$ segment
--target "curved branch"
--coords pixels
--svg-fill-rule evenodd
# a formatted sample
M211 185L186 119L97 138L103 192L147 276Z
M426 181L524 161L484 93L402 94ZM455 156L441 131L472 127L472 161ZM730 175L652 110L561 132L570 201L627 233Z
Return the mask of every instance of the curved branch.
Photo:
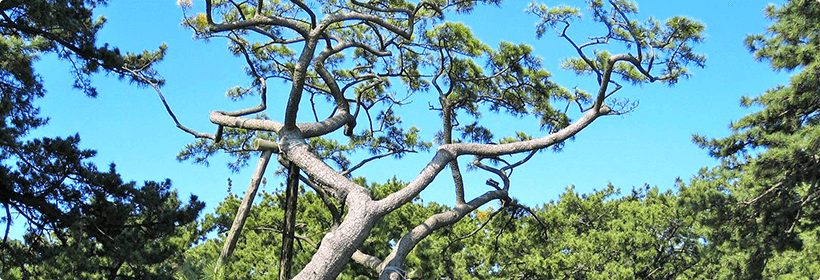
M447 248L447 247L455 241L458 241L471 237L483 229L495 216L505 210L504 209L503 207L489 214L486 221L473 231L463 236L459 237L452 241L443 250Z
M218 32L254 28L254 27L267 25L285 27L298 33L304 37L308 37L309 31L302 26L302 22L296 20L273 16L266 16L258 14L251 18L246 20L218 24L213 22L212 17L212 11L206 12L206 17L210 25L209 32ZM210 0L206 2L210 4Z
M181 124L173 112L165 97L161 90L159 85L152 79L145 77L139 73L129 69L125 69L130 72L137 78L150 85L157 93L167 112L172 118L175 123L176 127L192 135L197 138L205 138L214 140L221 139L222 131L223 131L222 126L218 127L216 135L203 133L198 132Z
M372 161L375 160L390 156L396 154L404 152L410 152L406 150L402 150L400 151L392 151L388 153L376 155L363 160L354 166L348 169L341 172L342 175L345 176L349 175L350 173L363 166L367 163Z
M309 15L311 19L311 28L315 28L317 22L315 13L303 2L299 0L291 0L291 2L292 2L309 14Z
M412 30L406 30L390 23L380 16L374 15L364 14L357 12L351 12L343 14L327 16L314 30L319 30L324 31L328 27L334 23L350 20L361 20L374 23L408 40L412 39ZM409 22L409 26L413 27L413 22Z
M479 168L497 175L502 181L504 186L503 187L504 190L509 190L510 184L510 180L508 176L503 171L486 165L481 162L481 158L476 158L473 162L474 165Z
M519 204L518 203L513 201L511 205L509 206L520 208L525 210L532 215L535 220L545 229L549 229L547 225L541 218L537 216L536 212L529 207Z
M7 225L5 231L4 237L3 240L3 244L7 244L9 234L12 221L12 218L8 203L4 203L5 210L7 215L6 220Z
M523 159L519 161L512 164L510 164L502 168L501 167L501 171L512 170L512 169L521 165L525 163L531 159L538 151L537 150L533 150Z
M540 138L518 142L502 144L492 144L458 143L441 145L432 159L416 178L405 187L389 195L385 198L377 202L377 213L383 214L394 210L408 202L426 188L443 168L451 161L461 155L473 155L485 157L491 157L543 149L562 142L578 133L600 116L608 114L612 110L603 105L599 110L590 110L572 124L556 132Z
M398 240L393 250L379 266L380 279L391 279L390 274L398 272L394 270L388 270L384 268L391 267L400 268L405 258L419 242L436 230L446 226L452 225L474 210L492 200L497 199L502 199L507 197L506 191L500 190L495 190L487 192L465 204L457 205L451 210L433 215Z
M231 112L227 112L224 114L231 116L243 116L257 113L263 111L267 108L267 86L265 77L259 75L258 71L253 63L252 59L246 47L248 43L231 36L225 36L230 40L240 46L240 49L244 57L246 62L255 81L259 84L260 90L260 97L261 101L259 105L255 107L240 110Z
M454 155L475 155L485 157L490 157L539 150L562 142L578 133L600 116L610 113L611 111L608 107L604 106L598 111L589 111L580 118L570 125L556 132L541 138L510 143L500 144L455 143L455 144L442 145L438 150L447 150Z

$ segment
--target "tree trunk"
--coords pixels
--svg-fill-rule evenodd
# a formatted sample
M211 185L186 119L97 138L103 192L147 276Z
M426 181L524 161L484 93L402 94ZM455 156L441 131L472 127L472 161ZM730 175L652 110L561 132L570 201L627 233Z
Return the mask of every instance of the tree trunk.
M282 234L282 248L280 256L280 267L279 280L285 280L290 279L292 264L294 238L297 207L299 177L300 169L296 164L291 162L288 168L288 175L284 208L284 222Z

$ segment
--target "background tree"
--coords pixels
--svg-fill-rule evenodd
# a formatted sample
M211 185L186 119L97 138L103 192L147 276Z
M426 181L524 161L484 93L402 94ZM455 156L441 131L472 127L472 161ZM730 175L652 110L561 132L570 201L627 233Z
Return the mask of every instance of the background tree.
M76 87L92 97L98 93L90 82L90 75L102 71L139 83L147 80L155 84L163 83L150 66L162 58L165 46L156 51L122 55L118 49L105 45L97 47L96 36L105 18L94 19L92 10L107 1L81 0L60 1L46 0L25 1L7 0L0 2L0 84L0 113L3 119L0 125L0 197L5 214L0 220L5 226L0 252L4 261L0 265L0 276L5 279L105 278L112 279L132 277L158 279L171 277L172 259L196 240L197 236L182 236L179 227L193 222L204 205L192 196L187 204L181 202L170 188L170 181L146 183L142 186L122 181L112 165L106 172L89 162L96 152L79 148L79 136L31 139L28 135L30 131L46 124L48 120L40 116L34 101L46 93L40 77L31 64L40 56L50 52L72 63ZM10 226L14 221L24 221L28 232L22 241L9 239Z
M676 196L670 191L660 193L657 188L643 188L623 197L612 185L606 189L583 195L576 193L571 186L559 199L530 210L519 208L489 209L477 212L455 227L456 234L448 238L441 247L432 249L428 255L436 259L438 274L427 275L418 279L599 279L682 279L701 261L702 249L694 230L696 221L687 208L681 207Z
M637 84L656 82L672 84L687 76L687 64L703 65L704 57L693 52L692 45L701 41L702 24L677 16L662 23L652 18L642 23L631 19L637 12L637 6L627 1L589 1L590 19L604 27L604 33L578 44L567 32L581 13L577 8L535 5L529 10L541 18L536 34L542 35L552 26L579 55L562 65L576 73L595 77L591 95L578 86L573 92L553 82L530 46L503 42L493 49L474 37L465 25L444 21L446 13L466 13L481 3L499 4L499 1L422 1L416 4L403 1L320 1L314 2L220 1L206 0L203 13L186 16L185 22L200 39L227 38L230 50L247 62L247 73L252 79L250 86L231 89L227 94L235 99L256 95L261 102L255 107L234 111L211 111L210 121L217 125L216 134L200 133L177 122L178 127L200 139L185 148L179 158L203 162L220 150L236 156L235 168L245 166L252 154L264 150L255 178L264 171L272 152L284 166L295 164L301 169L299 178L321 198L334 222L309 261L295 279L335 279L351 258L387 280L403 277L409 254L423 240L437 230L453 224L492 200L501 201L504 208L516 205L508 195L512 170L546 148L560 148L564 140L571 138L601 116L622 114L632 109L632 103L611 97L620 90L622 81ZM428 149L432 144L418 140L418 127L403 128L400 108L409 98L422 98L416 92L431 92L430 115L440 122L436 153L415 179L389 194L379 198L349 177L360 167L376 160ZM403 235L394 241L388 254L366 251L362 245L382 218L413 200L448 166L454 180L455 206L425 217L423 222L403 229ZM517 116L536 116L545 135L535 137L524 132L504 137L493 136L493 128L485 125L481 116L486 112ZM499 180L488 180L488 186L470 186L480 190L478 196L467 198L459 158L468 155L475 157L467 167L483 170ZM268 115L268 80L282 80L288 84L287 95L277 96L278 104L285 104L281 123ZM253 180L240 208L250 206L259 180ZM191 1L179 1L188 15L193 12ZM568 113L577 103L580 113ZM407 92L407 98L397 96L397 91Z
M817 227L820 222L818 178L820 171L820 70L820 39L815 31L820 27L820 2L788 1L781 6L769 5L764 13L774 21L765 34L748 36L746 43L757 59L769 61L774 70L796 71L788 85L773 88L758 96L741 99L743 106L761 108L731 124L732 135L716 140L697 135L694 140L722 162L718 167L701 172L684 191L692 205L699 209L710 229L705 235L715 255L710 258L712 265L707 273L725 278L739 277L745 279L776 278L783 279L788 276L800 278L817 278L820 270L816 264L803 267L787 265L789 256L812 256L817 243Z
M581 196L570 187L558 200L533 209L507 207L503 208L488 207L475 211L455 224L435 232L420 242L406 258L406 279L547 279L556 278L593 279L602 277L624 279L709 279L708 275L693 274L704 253L700 237L695 233L696 219L671 191L661 193L655 188L643 188L623 197L611 186L603 190ZM216 210L216 215L207 215L204 223L207 229L219 232L219 237L211 239L187 252L188 276L181 275L178 279L274 279L277 275L280 240L278 235L282 227L284 195L261 192L259 204L251 208L244 232L231 259L217 275L213 275L213 266L240 204L239 198L231 194ZM384 258L390 251L394 242L402 237L404 229L423 222L425 217L451 209L433 202L425 204L417 199L383 217L359 250L374 253L375 257ZM321 200L313 192L304 192L298 207L300 216L297 222L295 261L297 267L303 266L315 251L321 236L334 225ZM370 279L379 277L372 269L357 263L350 263L336 279ZM400 189L407 184L393 180L385 184L367 184L360 180L377 199Z

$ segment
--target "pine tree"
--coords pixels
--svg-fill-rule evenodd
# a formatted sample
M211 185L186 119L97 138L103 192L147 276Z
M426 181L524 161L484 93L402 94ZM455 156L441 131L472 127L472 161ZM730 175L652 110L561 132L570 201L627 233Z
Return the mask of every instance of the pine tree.
M818 185L820 178L820 36L817 31L820 27L820 2L808 0L794 0L779 6L769 5L764 13L774 21L765 34L748 36L746 43L756 59L769 62L774 70L795 72L788 84L771 89L758 96L742 98L743 106L761 109L731 124L732 135L717 140L695 135L694 140L722 162L717 168L702 171L686 192L694 206L700 208L712 229L708 234L709 244L714 247L713 268L721 272L714 275L747 279L780 278L791 273L796 277L817 279L820 268L815 261L811 266L796 270L781 270L775 257L800 252L817 246L817 227L820 222L820 189Z
M74 67L75 87L91 97L97 96L97 91L90 82L90 74L104 72L139 83L146 81L162 83L150 66L161 59L165 48L139 54L121 54L119 50L108 45L98 46L95 36L104 23L104 18L93 19L92 10L107 1L87 0L0 0L0 88L2 95L0 106L0 200L5 214L0 220L5 229L0 249L0 276L4 279L117 279L126 278L159 279L171 277L175 260L198 236L184 236L180 227L194 222L204 205L193 196L184 204L170 188L170 181L147 182L140 186L132 182L124 182L116 172L113 164L106 170L100 170L90 161L96 152L79 148L80 136L31 138L29 132L48 123L46 118L40 115L34 101L46 94L41 77L31 65L42 55L53 54L69 62ZM8 233L13 222L28 230L22 240L11 240Z

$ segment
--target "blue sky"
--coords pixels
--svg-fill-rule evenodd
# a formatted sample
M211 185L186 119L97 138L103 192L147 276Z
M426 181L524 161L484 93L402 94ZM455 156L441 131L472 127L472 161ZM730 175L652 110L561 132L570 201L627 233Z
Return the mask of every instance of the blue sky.
M690 141L693 133L717 137L729 134L727 124L752 111L739 106L740 96L761 94L767 89L787 82L789 73L772 71L765 62L756 62L743 45L745 35L764 32L769 23L762 14L767 1L639 1L640 20L650 16L663 20L675 15L685 15L706 24L706 41L695 48L708 56L706 69L691 69L693 76L672 87L656 84L641 87L626 86L618 96L641 101L632 114L602 118L583 131L559 153L545 152L514 172L511 194L525 204L533 206L555 199L568 185L575 185L577 191L584 192L605 188L609 181L625 191L647 184L665 189L672 188L676 177L686 180L703 167L714 165L715 161ZM101 94L94 100L71 88L68 63L47 55L35 65L49 90L47 96L37 102L43 115L51 118L49 125L34 132L33 136L47 136L80 134L82 147L99 151L94 161L101 167L113 162L126 180L138 181L171 179L182 196L194 194L207 203L209 213L225 197L228 177L233 181L233 192L241 195L250 180L251 166L234 175L224 166L230 159L224 156L213 157L210 167L177 161L175 155L194 138L176 128L153 90L101 75L93 79ZM97 11L109 19L100 36L100 42L108 42L126 51L138 51L165 43L169 46L167 57L157 68L167 81L164 92L180 121L191 128L213 133L216 129L208 120L208 111L242 108L258 101L232 103L224 94L226 89L249 82L243 71L243 61L230 55L223 40L205 42L192 40L192 32L181 27L182 11L171 0L141 1L115 1ZM500 7L482 7L471 15L448 18L468 24L477 36L493 47L501 40L532 44L557 83L567 87L588 84L591 77L578 77L559 68L561 58L573 53L567 44L550 31L540 40L536 40L534 30L537 17L523 13L528 1L508 1ZM398 161L386 161L366 168L357 174L380 183L393 176L405 181L411 180L431 157L433 153L419 153ZM427 111L427 101L418 101L402 109L406 125L418 125L425 140L430 141L438 126L424 126L436 113ZM453 202L452 181L445 171L422 195L423 200L449 204ZM500 131L526 130L533 134L542 135L536 128L537 120L529 118L511 120L500 116L487 116L488 123ZM287 85L272 81L269 102L272 110L267 113L274 118L284 115L278 108ZM478 194L487 188L483 183L490 175L476 171L468 173L468 194ZM282 179L273 176L269 166L267 191L279 188ZM596 29L581 28L574 31L577 36L595 35ZM583 7L582 1L550 2L546 5L564 4ZM205 5L200 1L194 1L195 9Z

